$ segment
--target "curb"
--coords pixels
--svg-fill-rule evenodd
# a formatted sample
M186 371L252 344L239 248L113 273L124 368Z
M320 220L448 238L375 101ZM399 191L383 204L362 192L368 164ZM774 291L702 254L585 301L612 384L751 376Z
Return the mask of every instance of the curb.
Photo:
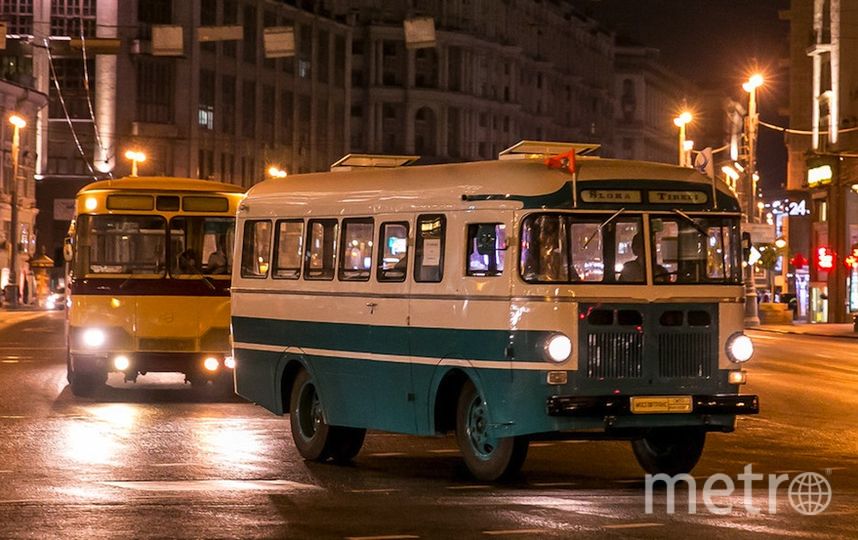
M827 334L815 332L803 332L757 327L751 327L746 329L756 331L757 331L787 335L793 335L817 337L858 340L858 332L853 335L847 334Z

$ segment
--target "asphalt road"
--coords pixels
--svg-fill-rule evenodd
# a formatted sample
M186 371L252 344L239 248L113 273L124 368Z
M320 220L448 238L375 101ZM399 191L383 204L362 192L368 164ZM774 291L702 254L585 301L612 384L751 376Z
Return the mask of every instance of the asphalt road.
M510 484L484 485L469 479L451 438L424 439L379 433L370 434L363 450L351 467L304 463L291 444L287 420L233 397L189 389L176 377L147 375L133 385L111 376L111 388L92 400L74 399L66 385L62 313L0 313L0 538L78 537L83 538L232 538L441 538L538 537L660 538L665 537L737 538L767 536L806 538L856 537L858 523L858 341L752 333L759 351L748 367L750 381L746 391L761 395L762 415L741 419L736 433L711 435L694 476L701 485L710 474L723 473L735 480L748 463L755 473L780 473L792 479L805 470L822 473L833 488L830 506L818 516L804 516L792 509L785 483L777 493L775 513L769 510L767 482L754 482L749 502L763 509L757 514L745 509L741 482L733 495L715 498L717 505L734 504L727 516L710 513L699 496L697 513L689 514L685 491L678 492L676 513L667 513L664 489L657 492L652 513L646 513L643 476L626 442L534 442L521 476Z

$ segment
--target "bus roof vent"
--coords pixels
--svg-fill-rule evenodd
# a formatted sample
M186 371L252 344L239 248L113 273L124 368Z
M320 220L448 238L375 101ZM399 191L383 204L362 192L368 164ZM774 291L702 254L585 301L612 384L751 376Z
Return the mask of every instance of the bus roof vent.
M539 159L549 156L565 153L573 149L577 155L584 155L593 152L602 146L596 143L582 143L542 141L523 140L508 148L500 152L498 156L499 160L518 159Z
M391 168L404 166L412 164L418 160L422 156L414 155L392 155L370 154L354 154L350 153L341 158L330 166L330 171L346 171L354 169L371 168Z

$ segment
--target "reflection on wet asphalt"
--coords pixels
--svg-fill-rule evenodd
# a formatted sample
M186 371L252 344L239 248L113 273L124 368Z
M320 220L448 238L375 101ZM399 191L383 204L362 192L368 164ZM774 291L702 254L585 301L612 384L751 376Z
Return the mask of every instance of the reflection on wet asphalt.
M74 399L66 385L62 313L0 315L0 537L160 538L395 537L399 538L556 536L647 537L682 536L736 538L766 535L811 538L851 537L858 528L858 420L855 412L858 401L858 343L804 338L755 333L759 355L748 367L750 382L747 391L762 395L762 415L741 420L736 433L712 435L695 475L702 484L706 476L720 471L735 478L749 462L758 473L821 471L829 478L835 494L827 512L810 518L795 513L783 493L776 513L749 514L743 507L740 494L719 501L734 504L729 516L705 512L666 514L663 498L657 498L654 513L645 514L643 477L626 442L542 442L533 444L522 475L510 483L487 485L469 479L451 438L417 438L372 432L354 465L306 464L292 447L287 420L212 388L194 389L171 375L147 375L132 385L112 375L109 387L91 400ZM753 503L765 508L768 495L763 482L753 489Z

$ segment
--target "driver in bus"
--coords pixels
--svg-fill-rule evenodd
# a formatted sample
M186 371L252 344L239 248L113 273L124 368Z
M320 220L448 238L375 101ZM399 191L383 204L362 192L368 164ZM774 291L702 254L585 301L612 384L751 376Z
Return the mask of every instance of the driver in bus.
M623 266L618 279L621 282L635 282L640 283L645 281L645 271L644 246L642 233L638 231L633 238L631 244L632 252L636 258L626 262ZM668 282L669 274L668 270L659 264L655 264L653 270L654 281L658 283Z
M219 239L217 243L217 249L210 254L206 267L209 274L224 274L228 272L228 261L223 244L223 240Z

